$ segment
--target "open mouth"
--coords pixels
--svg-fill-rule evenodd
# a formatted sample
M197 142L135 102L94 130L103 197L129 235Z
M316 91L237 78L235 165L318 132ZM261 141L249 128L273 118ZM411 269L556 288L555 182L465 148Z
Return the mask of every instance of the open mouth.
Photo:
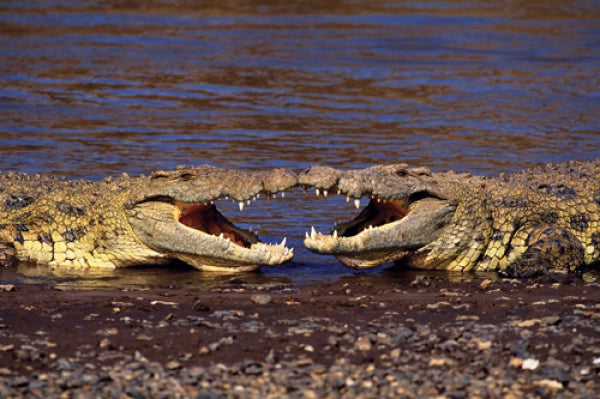
M251 248L252 245L259 243L259 239L253 232L243 229L237 227L223 216L217 209L214 203L192 204L188 204L183 202L175 201L176 213L175 217L181 223L193 229L228 241L236 245L246 248Z
M383 226L384 225L395 222L404 218L408 212L408 199L387 201L377 198L371 200L361 213L355 218L350 221L343 223L339 223L335 225L332 234L342 237L350 237L355 236L364 231Z
M441 229L445 227L455 208L449 202L424 192L418 192L405 198L395 199L383 199L369 194L370 201L358 216L349 221L336 224L330 234L319 233L313 227L304 240L305 247L314 253L334 255L342 263L350 267L363 268L374 267L389 262L409 257L415 263L423 256L421 249L437 238ZM355 208L360 208L360 199L354 199Z
M250 230L240 228L226 218L217 208L214 201L199 203L188 203L174 200L174 214L175 219L183 229L192 233L190 237L202 243L202 247L191 256L179 255L180 259L204 270L225 271L234 268L238 270L252 270L261 265L269 265L274 266L284 263L293 257L293 248L286 247L286 237L278 244L269 244L261 242L258 236ZM244 204L252 202L248 200L247 202L239 202L239 209L243 212Z
M387 226L399 222L406 217L410 210L410 200L406 198L395 200L385 200L374 196L370 196L370 200L368 204L357 216L350 220L343 222L336 222L333 228L329 234L322 234L311 227L311 231L306 233L306 239L312 241L328 241L336 240L340 242L344 240L359 236L362 234L368 234L379 229L383 230ZM354 206L358 211L360 208L360 199L354 199ZM347 197L347 203L351 199Z
M139 240L149 248L163 255L163 259L178 259L196 268L206 271L225 273L254 270L261 266L276 266L284 263L293 258L293 248L286 247L286 238L279 244L262 243L252 231L241 228L232 223L218 210L213 201L187 202L167 197L151 197L133 206L128 212L129 222ZM243 210L242 204L239 210Z

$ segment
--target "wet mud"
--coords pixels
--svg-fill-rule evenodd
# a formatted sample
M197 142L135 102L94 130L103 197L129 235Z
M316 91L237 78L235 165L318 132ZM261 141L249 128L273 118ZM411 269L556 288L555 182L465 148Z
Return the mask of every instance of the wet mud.
M96 290L60 290L52 286L3 286L0 295L0 396L7 397L55 395L120 397L165 395L176 397L290 397L546 397L553 396L594 397L600 388L600 290L597 284L576 280L557 283L476 278L467 282L416 274L410 283L373 283L369 276L339 279L321 284L249 283L238 277L210 288L195 289L172 287Z

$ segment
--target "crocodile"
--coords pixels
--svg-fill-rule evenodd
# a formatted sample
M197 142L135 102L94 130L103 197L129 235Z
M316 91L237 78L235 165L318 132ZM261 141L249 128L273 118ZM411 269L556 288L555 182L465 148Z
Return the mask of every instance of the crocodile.
M178 260L204 271L232 272L253 270L262 265L279 265L291 259L294 250L285 246L285 240L279 245L263 244L253 232L237 227L223 216L216 207L215 201L226 198L238 201L241 211L246 202L261 196L271 196L297 183L296 173L283 169L246 172L203 165L198 167L179 167L172 171L157 171L150 175L110 177L96 182L11 172L0 174L0 265L11 265L26 262L52 266L112 268L148 264L161 264Z
M315 187L318 193L338 192L359 205L362 197L369 197L370 203L352 220L337 224L329 234L319 233L313 227L303 243L313 253L333 255L345 265L357 268L368 268L391 262L422 269L442 269L452 271L493 271L506 276L523 277L581 271L600 260L600 160L585 162L573 161L561 164L551 164L493 177L451 172L433 173L425 167L410 168L405 164L377 166L361 170L342 171L323 166L313 166L298 175L299 184Z

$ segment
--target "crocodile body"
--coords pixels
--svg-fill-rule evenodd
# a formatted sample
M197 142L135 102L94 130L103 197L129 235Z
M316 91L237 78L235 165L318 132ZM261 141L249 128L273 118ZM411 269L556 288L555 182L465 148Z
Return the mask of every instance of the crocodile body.
M148 176L108 178L100 182L74 181L47 176L12 173L0 174L0 264L9 265L22 261L57 267L115 267L166 263L176 259L203 270L226 272L253 270L262 265L279 265L291 259L294 251L285 247L285 240L279 245L264 245L253 232L236 227L217 210L214 201L228 198L239 202L241 211L245 203L261 196L269 198L279 192L297 187L312 187L319 193L337 192L353 199L358 209L361 197L367 196L371 201L354 220L336 225L330 234L320 234L313 230L303 242L314 253L333 255L349 267L366 268L394 261L411 267L460 271L496 271L513 276L528 276L550 272L575 271L600 260L600 160L543 166L497 177L485 177L451 172L433 173L425 168L409 168L406 164L378 166L360 170L340 170L316 165L298 173L284 169L249 172L205 166L155 172Z
M271 195L296 183L296 175L281 169L253 173L203 166L192 168L182 168L169 172L156 172L149 176L108 178L100 182L73 181L42 175L30 176L19 173L0 174L0 264L7 265L22 261L58 267L100 267L111 268L135 265L164 263L177 259L203 270L220 271L237 271L254 269L262 265L278 265L292 258L292 251L283 245L265 245L252 233L236 227L220 214L212 202L226 196L242 203L261 194Z
M313 167L298 177L301 183L330 191L335 190L352 198L371 197L370 204L353 220L336 226L331 234L320 234L313 230L305 239L305 246L313 252L334 255L345 265L360 268L371 267L394 261L418 268L464 271L497 271L509 276L522 277L554 272L577 271L600 260L600 160L553 164L495 177L486 177L450 172L432 173L426 168L409 168L405 165L379 166L362 170L340 171L323 167Z

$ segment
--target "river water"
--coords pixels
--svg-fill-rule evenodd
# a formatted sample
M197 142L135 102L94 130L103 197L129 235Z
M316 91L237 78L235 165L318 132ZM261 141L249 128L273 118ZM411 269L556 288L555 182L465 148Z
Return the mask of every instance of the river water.
M41 1L5 1L0 4L0 170L52 173L95 180L124 172L135 174L187 164L208 164L250 170L271 167L303 168L316 163L343 168L357 168L382 163L405 162L438 170L452 169L490 175L543 163L597 158L600 150L600 6L597 1L467 1L463 2L329 1L78 1L45 0ZM227 203L219 206L228 217L244 227L253 226L265 241L273 242L285 236L296 249L296 260L278 269L262 269L258 276L289 279L342 277L354 273L331 259L314 256L302 248L303 233L313 225L320 231L328 230L336 219L347 219L356 212L341 199L321 200L300 194L283 200L256 204L241 213ZM202 279L196 271L163 268L143 270L149 281L155 276L162 282ZM24 265L17 275L44 280L44 272ZM112 276L122 283L143 273L138 270ZM369 273L389 277L389 272L381 268Z

